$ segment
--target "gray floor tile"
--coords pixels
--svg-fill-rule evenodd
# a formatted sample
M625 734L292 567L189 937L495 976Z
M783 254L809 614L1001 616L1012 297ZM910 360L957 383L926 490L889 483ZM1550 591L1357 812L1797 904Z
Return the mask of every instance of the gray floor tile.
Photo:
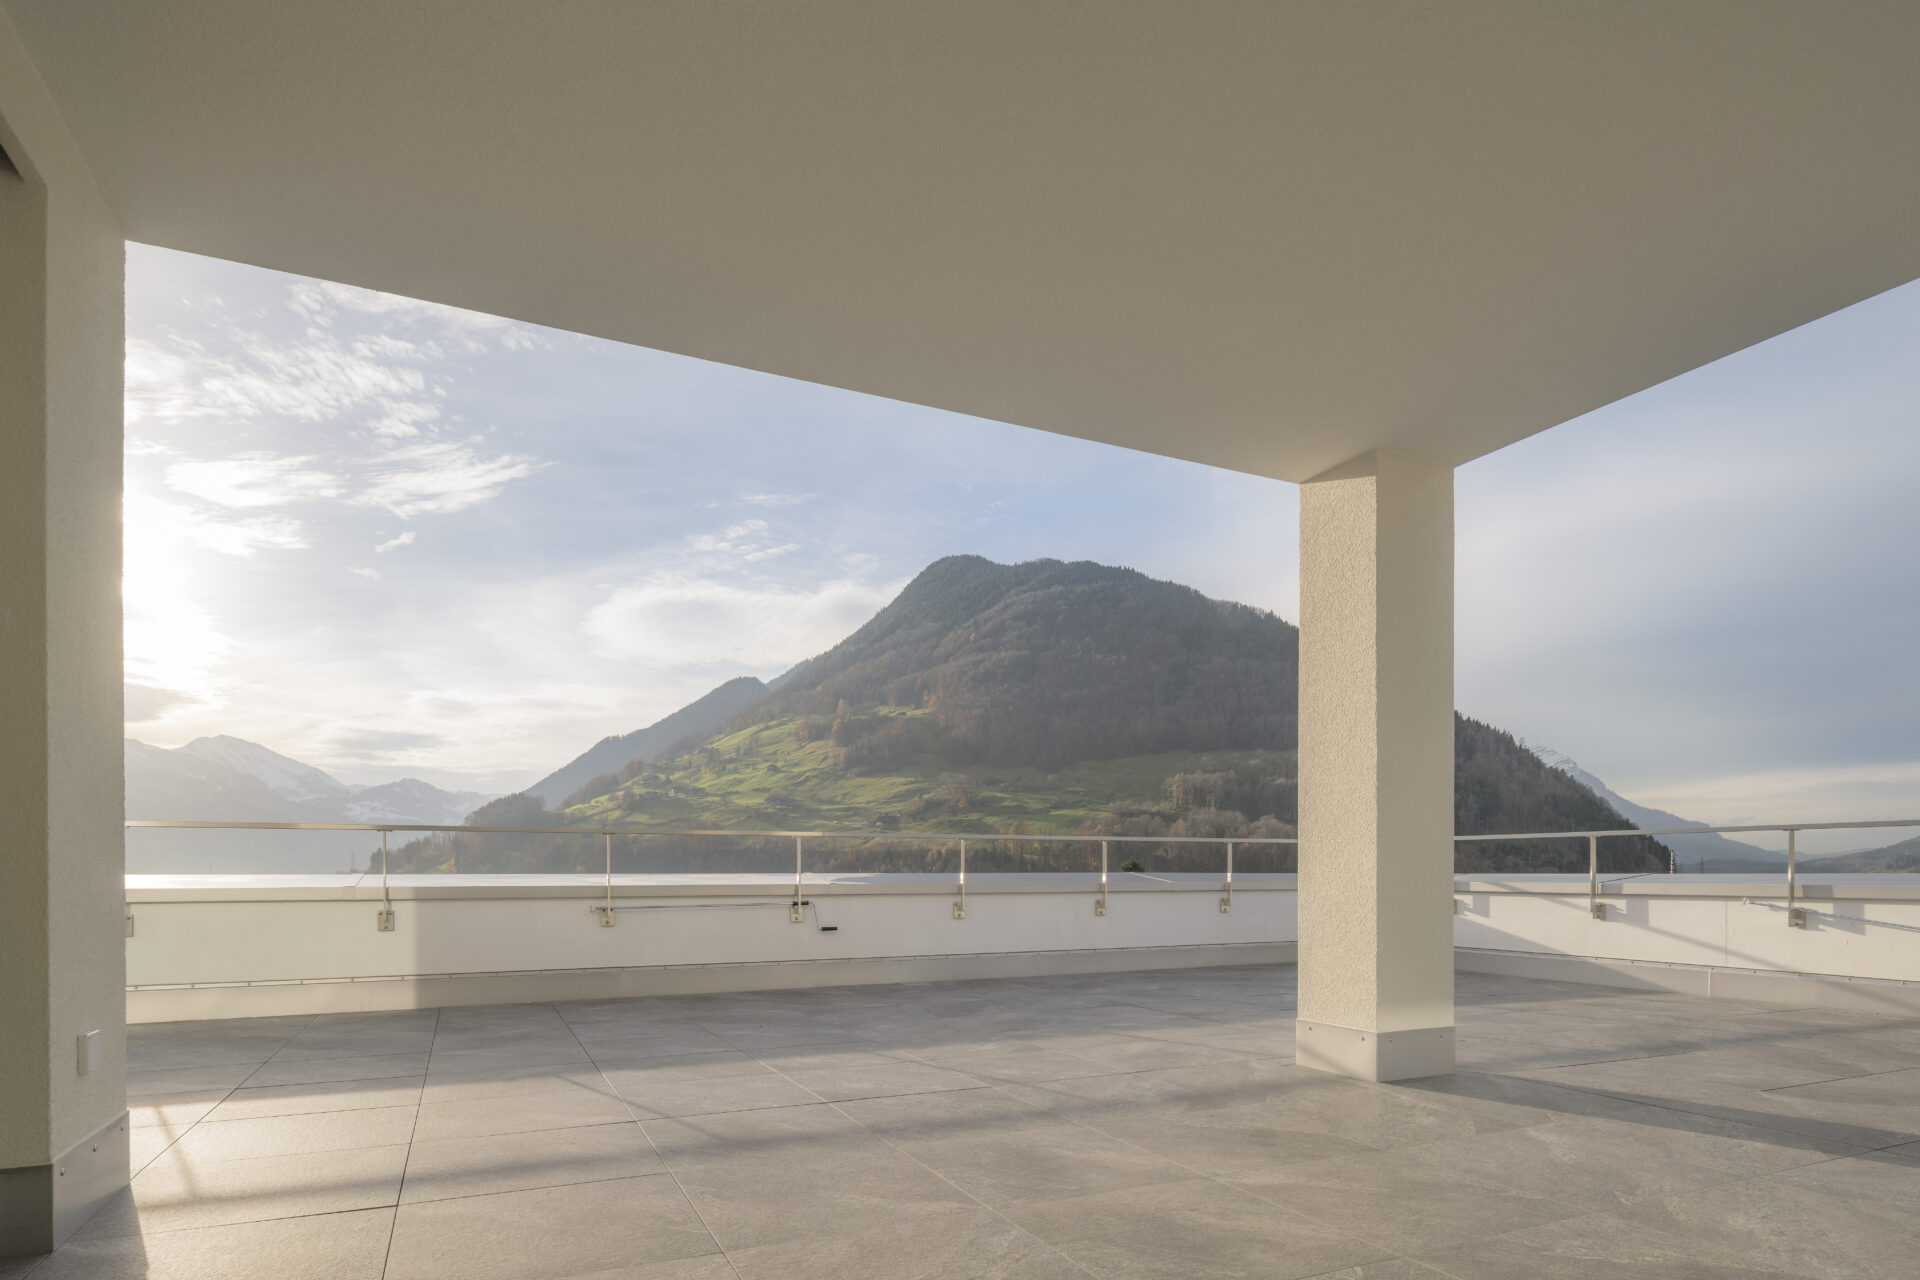
M1488 1173L1454 1160L1454 1144L1441 1144L1436 1155L1425 1146L1353 1155L1282 1166L1230 1180L1258 1196L1342 1231L1377 1243L1392 1255L1442 1247L1522 1227L1574 1217L1592 1210L1519 1186L1503 1173Z
M1244 1176L1285 1165L1371 1151L1375 1148L1330 1133L1287 1127L1284 1114L1271 1107L1215 1107L1203 1109L1132 1109L1116 1105L1077 1115L1078 1121L1196 1173L1223 1178Z
M263 1066L255 1061L207 1066L175 1067L146 1070L130 1069L127 1073L127 1095L130 1101L168 1095L179 1095L184 1093L225 1091L239 1086Z
M248 1086L237 1089L204 1117L214 1121L416 1105L420 1100L424 1077L400 1077L365 1080L279 1085L259 1087Z
M130 1069L145 1071L265 1062L282 1050L287 1041L277 1038L269 1039L255 1038L201 1043L182 1041L129 1045L127 1058Z
M209 1114L231 1091L223 1089L176 1094L165 1094L129 1099L129 1128L161 1127L178 1133Z
M1889 1280L1913 1276L1920 1251L1920 1230L1912 1201L1862 1191L1893 1171L1893 1163L1849 1160L1683 1193L1630 1206L1615 1215L1625 1232L1646 1228L1678 1238L1699 1255L1730 1266L1769 1267L1795 1275L1832 1280ZM1830 1174L1824 1172L1841 1163L1856 1169Z
M636 1122L624 1123L413 1143L401 1197L404 1203L652 1175L664 1171L664 1166Z
M1309 1280L1457 1280L1453 1276L1414 1260L1402 1257L1369 1262L1324 1273Z
M409 1143L413 1135L416 1107L404 1106L375 1109L200 1122L177 1142L174 1150L195 1161L241 1159L393 1145Z
M404 1196L404 1267L416 1275L569 1275L578 1280L720 1280L735 1273L693 1214L691 1195L749 1276L1270 1275L1367 1280L1593 1277L1910 1276L1920 1239L1920 1026L1892 1019L1467 974L1456 985L1462 1072L1432 1080L1373 1086L1291 1066L1292 969L1247 967L141 1026L131 1030L134 1187L101 1215L59 1275L145 1274L223 1275L235 1249L258 1248L238 1274L355 1274L354 1241ZM603 1252L595 1233L633 1206L647 1240L693 1240L694 1253Z
M264 1280L379 1280L383 1273L394 1210L382 1209L154 1233L143 1237L109 1237L75 1240L52 1255L32 1273L33 1280Z
M606 1083L601 1070L588 1062L556 1066L522 1066L475 1068L448 1068L432 1071L427 1076L421 1099L423 1103L459 1102L545 1092L585 1091L599 1093L606 1092Z
M633 1118L625 1104L607 1088L598 1091L586 1089L552 1090L461 1101L424 1103L419 1109L419 1121L412 1137L421 1142L623 1122Z
M397 1210L385 1280L523 1280L629 1274L625 1269L717 1253L717 1247L669 1176L653 1176L409 1204Z
M727 1039L703 1027L689 1023L646 1030L635 1034L616 1036L580 1036L579 1040L592 1060L603 1065L620 1065L631 1061L678 1055L719 1053L737 1049Z
M1500 1235L1422 1254L1419 1259L1447 1276L1483 1280L1756 1280L1806 1274L1783 1269L1766 1261L1734 1256L1681 1236L1651 1229L1642 1223L1626 1221L1614 1214L1579 1218Z
M132 1128L129 1132L129 1174L137 1174L176 1141L181 1132L159 1127Z
M428 1070L428 1053L342 1057L306 1060L294 1062L267 1062L243 1082L251 1088L293 1084L311 1084L341 1081L419 1077Z
M956 1188L827 1105L646 1122L643 1127L715 1236L729 1250L876 1229L929 1213L976 1205Z
M1265 1280L1300 1280L1392 1256L1389 1251L1204 1179L1154 1187L1143 1193L1124 1191L1018 1207L1006 1215L1097 1275L1132 1280L1201 1280L1208 1277L1261 1277Z
M386 1056L427 1052L435 1046L435 1035L430 1028L387 1031L365 1030L346 1032L305 1032L291 1040L273 1056L274 1061L284 1062L343 1057Z
M643 1120L682 1116L695 1116L760 1109L793 1107L819 1102L819 1095L771 1071L747 1075L731 1075L718 1078L669 1080L647 1079L636 1080L623 1075L616 1086L634 1117Z
M866 1231L746 1249L729 1255L742 1280L1085 1280L1087 1272L1030 1233L994 1215L978 1210L955 1210Z
M1190 1180L1193 1172L1109 1135L1034 1112L990 1089L972 1092L900 1096L844 1103L840 1109L989 1208L1003 1210L1015 1205Z
M631 1060L619 1066L608 1065L599 1068L601 1078L619 1092L641 1088L650 1083L657 1084L691 1081L709 1081L733 1077L774 1075L773 1069L752 1056L733 1050L723 1052L666 1056Z
M977 1088L981 1082L970 1075L931 1064L893 1060L885 1065L816 1069L790 1069L785 1072L795 1083L830 1101Z
M395 1146L216 1161L196 1161L173 1150L161 1155L134 1177L130 1186L80 1229L79 1236L87 1239L181 1230L243 1222L327 1214L392 1205L398 1201L408 1148Z
M944 1046L921 1055L926 1061L965 1073L981 1080L1016 1083L1043 1083L1056 1080L1111 1073L1111 1067L1063 1052L1025 1046L987 1047L967 1046Z

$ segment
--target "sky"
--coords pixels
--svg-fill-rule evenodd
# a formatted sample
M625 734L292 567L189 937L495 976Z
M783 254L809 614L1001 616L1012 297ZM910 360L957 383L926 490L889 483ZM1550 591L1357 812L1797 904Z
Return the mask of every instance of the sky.
M128 736L166 747L218 732L257 741L356 783L408 777L495 793L530 783L607 735L643 727L734 675L772 676L837 642L938 556L1087 559L1130 567L1297 619L1297 488L1288 484L194 255L128 246L126 617ZM1571 756L1631 799L1712 823L1920 815L1920 284L1895 290L1468 464L1457 472L1457 701L1462 711ZM1886 843L1847 836L1818 847Z

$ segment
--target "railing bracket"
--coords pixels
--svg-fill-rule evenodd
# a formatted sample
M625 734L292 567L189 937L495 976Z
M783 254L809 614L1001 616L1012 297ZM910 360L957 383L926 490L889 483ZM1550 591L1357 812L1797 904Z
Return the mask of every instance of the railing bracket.
M130 909L126 911L124 919L124 935L130 938L135 936L135 920L133 914Z
M395 926L394 912L390 908L381 910L377 914L377 932L395 932Z
M598 917L600 927L611 927L615 926L616 914L615 909L610 906L595 906L590 908Z

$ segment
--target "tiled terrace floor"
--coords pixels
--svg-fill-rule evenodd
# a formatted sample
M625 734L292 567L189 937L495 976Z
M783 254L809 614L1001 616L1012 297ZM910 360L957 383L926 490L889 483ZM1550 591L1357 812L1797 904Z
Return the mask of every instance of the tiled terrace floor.
M590 1277L640 1280L973 1277L1526 1277L1920 1276L1920 1026L1889 1020L1466 975L1459 984L1462 1072L1436 1081L1375 1087L1293 1067L1291 968L1233 969L163 1025L134 1029L134 1188L49 1259L0 1264L0 1277L386 1280Z

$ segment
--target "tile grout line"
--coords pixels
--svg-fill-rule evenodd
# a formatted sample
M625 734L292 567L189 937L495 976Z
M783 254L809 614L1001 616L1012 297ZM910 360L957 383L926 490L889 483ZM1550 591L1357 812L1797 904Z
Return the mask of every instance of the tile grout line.
M130 1169L128 1185L129 1193L134 1178L151 1166L201 1124L240 1089L295 1038L312 1024L316 1015L312 1015L287 1037L286 1041L268 1058L255 1065L253 1070L238 1083L228 1088L214 1105L186 1125L179 1133L175 1135L138 1170ZM129 1111L134 1100L129 1099ZM161 1098L166 1095L150 1095ZM130 1124L130 1136L133 1128Z
M1195 1168L1175 1158L1162 1155L1121 1136L1070 1115L1048 1111L1047 1114L1184 1170L1196 1179L1203 1180L1234 1196L1251 1199L1264 1207L1281 1209L1334 1234L1386 1250L1391 1258L1406 1258L1404 1254L1384 1244L1322 1220L1293 1206L1279 1204L1228 1182L1224 1179ZM1376 1154L1383 1154L1396 1149L1355 1142ZM1010 1093L1004 1096L1023 1106L1032 1106ZM1003 1092L1004 1086L994 1085L995 1092Z
M413 1124L410 1128L400 1181L396 1188L392 1215L390 1219L387 1246L383 1256L381 1274L383 1280L391 1264L391 1252L398 1225L398 1212L403 1202L407 1174L411 1161L412 1148L424 1099L425 1084L431 1077L431 1065L444 1010L436 1007L432 1034L429 1040L426 1068L422 1075L421 1095L415 1103Z
M633 1113L632 1107L613 1085L574 1027L555 1006L551 1006L580 1048L610 1094L621 1102L633 1124L681 1195L684 1201L736 1278L740 1280L740 1273L730 1254L721 1243L697 1205L646 1130L644 1124Z
M837 1114L928 1173L1021 1235L1031 1238L1078 1270L1090 1276L1098 1274L1048 1241L1022 1226L955 1183L948 1177L843 1110L838 1102L827 1099L788 1076L777 1067L756 1056L755 1060L782 1078L807 1092L812 1093ZM890 1096L914 1096L910 1095L885 1095Z

